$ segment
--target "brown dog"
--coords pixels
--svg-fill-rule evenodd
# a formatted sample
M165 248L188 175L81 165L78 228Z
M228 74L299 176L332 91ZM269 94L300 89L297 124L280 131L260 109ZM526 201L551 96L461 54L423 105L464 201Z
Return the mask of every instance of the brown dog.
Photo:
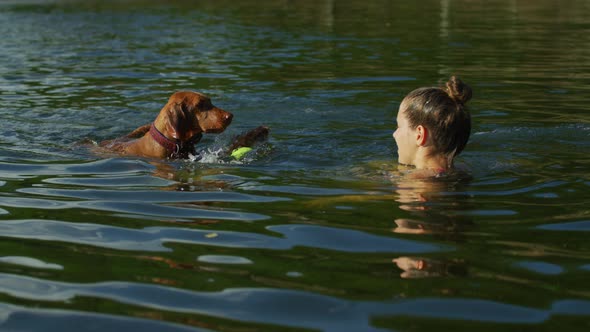
M195 92L181 91L173 94L166 105L162 109L152 124L146 125L138 128L126 136L118 139L101 142L99 146L124 155L134 155L155 158L188 158L189 153L195 155L195 144L199 142L203 133L222 133L232 121L233 115L228 112L214 106L208 97L200 93Z

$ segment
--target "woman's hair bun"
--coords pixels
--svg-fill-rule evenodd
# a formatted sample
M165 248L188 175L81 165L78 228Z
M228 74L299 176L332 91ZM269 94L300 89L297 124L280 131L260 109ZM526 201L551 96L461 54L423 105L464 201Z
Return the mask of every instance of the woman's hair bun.
M462 104L466 104L472 97L472 89L468 85L464 83L456 76L452 76L446 84L446 91L449 96L458 103Z

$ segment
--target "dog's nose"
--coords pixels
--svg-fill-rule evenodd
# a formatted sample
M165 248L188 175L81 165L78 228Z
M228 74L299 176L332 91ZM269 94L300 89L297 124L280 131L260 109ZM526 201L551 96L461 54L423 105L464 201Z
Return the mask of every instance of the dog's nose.
M228 112L225 113L223 117L225 122L231 122L233 118L233 114Z

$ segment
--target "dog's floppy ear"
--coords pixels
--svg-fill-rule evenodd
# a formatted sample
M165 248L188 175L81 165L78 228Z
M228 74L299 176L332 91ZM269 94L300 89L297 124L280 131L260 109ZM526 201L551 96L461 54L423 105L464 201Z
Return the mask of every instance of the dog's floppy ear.
M168 115L167 128L169 134L175 139L179 140L184 139L187 133L190 129L190 125L193 120L188 118L190 113L186 106L183 102L171 104L167 111Z
M191 138L202 131L199 126L197 117L194 114L194 107L189 103L184 100L183 101L170 103L170 104L167 110L167 132L173 139L185 141Z

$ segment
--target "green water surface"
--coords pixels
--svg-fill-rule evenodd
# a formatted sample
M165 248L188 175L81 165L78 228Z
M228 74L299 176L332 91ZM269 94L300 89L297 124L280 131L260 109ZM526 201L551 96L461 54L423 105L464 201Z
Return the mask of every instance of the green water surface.
M47 1L0 1L0 330L13 331L136 331L587 331L590 327L590 207L590 2L580 0L556 1L356 1ZM457 162L470 176L417 182L399 172L393 134L397 109L405 94L418 87L443 84L452 75L458 75L474 89L472 138ZM166 161L96 155L88 142L115 138L153 120L170 95L177 90L198 90L210 96L214 104L234 113L233 124L221 135L206 135L198 147L201 161ZM263 124L271 128L270 140L247 155L243 162L232 162L215 154L239 132Z

